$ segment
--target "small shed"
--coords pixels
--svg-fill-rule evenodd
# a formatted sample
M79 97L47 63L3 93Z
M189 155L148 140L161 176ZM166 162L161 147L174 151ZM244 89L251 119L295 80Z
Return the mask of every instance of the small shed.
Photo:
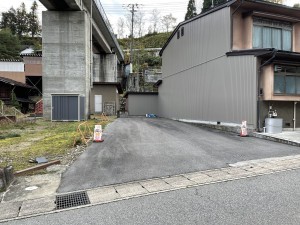
M85 120L84 110L85 108L85 99L84 97L79 95L80 94L52 94L51 103L52 112L51 115L51 120L54 121L78 121Z
M158 114L158 92L126 92L124 96L125 99L126 97L126 104L125 109L128 113L128 115L133 116L144 116L147 114Z

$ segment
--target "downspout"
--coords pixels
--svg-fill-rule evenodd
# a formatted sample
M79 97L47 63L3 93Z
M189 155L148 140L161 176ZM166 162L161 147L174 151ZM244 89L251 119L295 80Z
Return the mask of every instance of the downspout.
M92 9L93 1L94 0L91 0L90 13L90 53L91 51L90 59L90 83L92 86L93 82L93 50L92 35L92 31L93 27L91 26L93 26L92 21L93 11L92 13L93 7Z
M231 24L230 29L231 29L230 33L231 37L229 38L231 38L230 43L231 41L230 45L230 49L232 52L233 46L233 17L234 15L238 10L244 2L244 0L241 0L240 4L238 6L231 15Z
M93 15L93 11L92 13L93 7L93 1L95 0L91 0L90 11L90 74L89 91L88 95L89 96L85 97L89 99L88 104L88 112L86 113L90 114L90 108L91 100L90 102L91 89L93 86L93 48L92 35L93 23L92 25Z
M297 102L294 102L294 112L293 125L293 129L295 132L296 128L296 110Z
M260 66L258 72L258 76L257 81L258 85L256 86L258 86L257 91L257 119L258 117L257 124L257 130L259 131L261 130L261 126L260 111L260 90L259 86L260 87L259 83L261 75L261 71L263 67L271 63L276 56L276 55L278 51L277 49L273 49L272 53L272 57L265 62L261 65Z

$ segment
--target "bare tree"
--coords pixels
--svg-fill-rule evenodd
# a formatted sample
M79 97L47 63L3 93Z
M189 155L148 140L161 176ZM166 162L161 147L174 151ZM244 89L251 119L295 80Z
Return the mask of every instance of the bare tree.
M123 38L124 37L125 27L125 21L123 17L120 17L118 20L117 27L118 25L118 36L119 38Z
M145 31L145 15L142 11L138 11L136 14L135 21L136 29L137 35L138 37L142 37L145 32L144 29Z
M202 6L203 4L203 0L196 0L196 7L198 15L200 13L201 13Z
M150 24L148 27L148 34L151 34L153 32L153 28Z
M169 32L171 28L172 28L176 25L176 21L177 19L172 16L172 13L169 14L164 16L163 17L161 21L165 32Z
M128 14L125 15L125 22L126 28L130 31L130 35L128 36L131 36L132 22L132 15L128 13ZM135 16L133 19L133 29L134 29L136 28L135 23L136 19L135 21ZM133 35L135 32L136 31L133 31Z
M156 9L153 9L151 13L150 22L152 23L153 27L153 32L158 32L158 30L159 24L161 20L160 11Z

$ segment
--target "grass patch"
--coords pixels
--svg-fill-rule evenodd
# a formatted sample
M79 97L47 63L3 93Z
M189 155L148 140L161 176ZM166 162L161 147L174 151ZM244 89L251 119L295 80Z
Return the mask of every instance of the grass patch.
M50 160L60 159L70 152L70 150L73 146L75 137L76 141L79 137L76 132L78 125L83 122L53 122L41 120L37 120L34 124L25 124L22 126L6 125L4 133L0 133L0 138L5 132L10 138L0 139L0 167L4 167L8 165L12 165L16 171L34 166L36 164L29 163L29 159L43 156ZM109 121L101 122L98 120L90 120L85 122L92 132L94 127L97 124L101 124L104 129L107 124L113 121L116 117L110 117ZM19 134L15 136L12 134ZM79 140L77 144L81 143Z
M0 140L4 139L17 137L21 137L21 135L20 134L12 133L7 133L5 134L0 134Z

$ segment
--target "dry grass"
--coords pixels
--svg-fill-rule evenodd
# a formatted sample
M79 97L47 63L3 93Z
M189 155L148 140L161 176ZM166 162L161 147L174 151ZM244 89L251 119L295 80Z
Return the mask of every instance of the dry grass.
M78 126L81 122L51 122L40 119L40 120L12 124L10 123L0 124L0 167L4 167L8 165L12 165L16 171L27 168L32 167L33 163L29 163L29 159L43 156L50 160L60 159L67 155L73 147L75 137L79 138L76 131ZM109 123L113 121L116 117L109 117L109 121L101 121L97 119L90 120L86 122L87 126L93 131L94 125L101 124L103 128ZM77 144L81 142L80 139Z

